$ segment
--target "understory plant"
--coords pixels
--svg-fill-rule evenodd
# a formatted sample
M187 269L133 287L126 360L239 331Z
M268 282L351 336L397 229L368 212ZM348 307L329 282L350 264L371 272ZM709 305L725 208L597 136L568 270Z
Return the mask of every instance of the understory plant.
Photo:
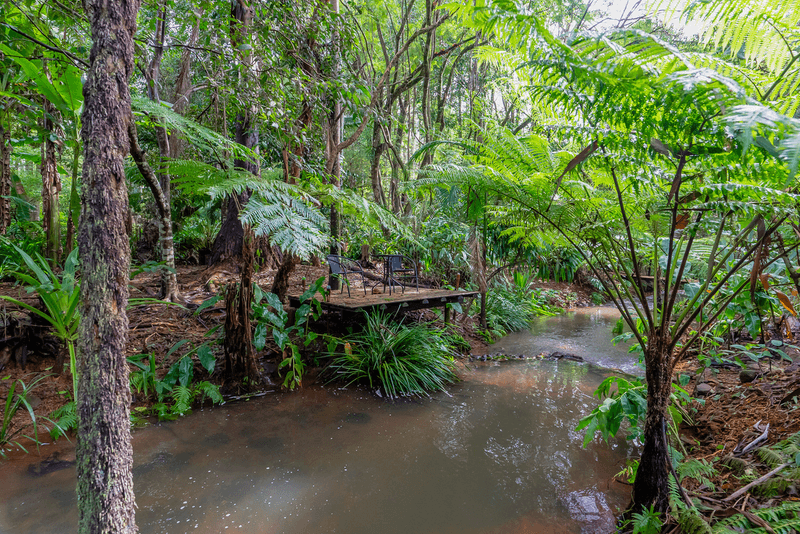
M541 292L533 288L533 277L524 274L516 271L510 284L502 279L488 289L486 301L486 320L489 333L494 338L501 337L507 333L522 330L528 327L535 316L553 316L562 310L548 304L546 296Z
M192 356L196 355L201 365L209 374L213 374L216 364L216 359L207 342L191 349L172 365L162 380L156 377L155 354L140 354L128 358L128 362L138 368L130 374L130 387L146 398L155 395L156 401L152 408L144 407L135 408L132 413L140 417L152 414L158 416L159 420L171 420L191 412L192 405L196 402L203 403L207 397L215 404L221 403L223 399L218 386L207 381L194 381L194 369L195 363ZM174 345L166 355L168 357L189 342L183 339Z
M628 379L612 375L604 380L593 393L597 398L602 400L601 404L579 422L576 430L585 432L584 446L591 442L598 431L606 442L617 434L623 422L627 423L628 433L627 440L643 440L647 405L647 387L641 380L634 378ZM668 409L670 417L667 427L673 437L678 438L678 425L689 416L684 407L691 399L688 393L677 384L673 384Z
M0 428L0 456L6 457L5 451L12 445L21 449L27 453L27 449L18 441L20 437L26 438L38 446L39 419L44 419L51 424L54 428L58 428L58 424L47 418L37 417L29 400L29 396L48 375L44 374L37 377L28 385L22 379L12 380L8 377L1 379L9 383L7 396L2 415L2 424ZM33 435L22 434L25 427L16 425L13 420L16 414L22 408L27 411L32 427Z
M283 386L292 389L300 386L305 369L299 345L292 340L293 335L307 348L320 335L309 330L310 320L318 320L322 312L321 303L313 297L317 292L322 291L325 283L325 276L317 279L300 297L300 307L294 312L294 321L291 325L290 317L276 294L262 292L259 287L255 286L252 306L256 325L254 337L254 349L261 351L266 346L268 331L270 325L273 340L282 352L282 359L278 370L286 370Z
M431 391L441 391L458 379L455 370L454 351L447 341L445 333L423 324L406 325L392 320L392 316L380 312L369 314L365 312L364 330L341 341L345 352L335 354L327 371L333 380L342 381L347 385L362 382L392 398L410 395L422 396Z
M75 369L75 344L80 316L78 306L80 299L80 292L76 277L78 266L77 248L67 258L63 269L60 275L55 274L45 259L39 253L36 260L18 247L14 246L33 276L27 272L17 271L13 273L16 278L26 285L29 293L36 292L44 306L42 310L9 296L0 295L0 299L8 301L45 320L52 326L54 335L65 345L69 353L69 363L73 381L73 399L77 392L77 377Z

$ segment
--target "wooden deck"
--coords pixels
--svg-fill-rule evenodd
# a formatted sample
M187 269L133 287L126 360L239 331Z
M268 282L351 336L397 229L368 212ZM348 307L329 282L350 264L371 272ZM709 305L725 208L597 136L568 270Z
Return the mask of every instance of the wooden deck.
M418 293L415 288L407 288L404 294L399 289L389 293L371 294L368 289L366 297L361 288L351 288L351 294L349 298L346 289L341 293L337 290L332 292L327 303L319 293L315 296L321 303L323 310L354 314L363 310L368 312L378 310L395 313L400 310L407 311L439 307L443 307L447 304L460 303L467 297L475 297L481 293L474 291L460 291L420 288ZM298 294L288 294L290 306L296 307L300 305ZM446 321L449 314L445 313Z

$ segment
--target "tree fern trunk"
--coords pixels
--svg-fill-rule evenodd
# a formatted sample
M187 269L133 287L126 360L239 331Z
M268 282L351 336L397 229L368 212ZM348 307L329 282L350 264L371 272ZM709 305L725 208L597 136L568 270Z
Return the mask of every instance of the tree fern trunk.
M133 69L134 37L139 0L84 0L84 6L90 22L93 41L87 80L84 86L83 132L84 152L82 206L78 237L82 275L81 284L82 305L78 344L78 433L76 455L79 533L136 533L132 469L133 457L131 443L129 406L131 401L125 347L128 331L127 306L130 256L128 238L125 229L128 201L124 162L129 147L128 126L131 116L128 81Z
M669 507L668 463L669 459L667 450L665 433L667 410L670 400L672 371L668 344L664 335L651 335L645 348L646 380L648 387L648 403L644 434L644 446L633 490L632 503L633 512L654 506L655 511L665 513Z
M232 283L227 286L226 293L226 311L224 349L226 375L237 380L248 377L252 383L257 383L259 379L255 357L250 317L250 313L252 302L252 281L254 257L252 232L243 241L243 255L241 280L239 284Z

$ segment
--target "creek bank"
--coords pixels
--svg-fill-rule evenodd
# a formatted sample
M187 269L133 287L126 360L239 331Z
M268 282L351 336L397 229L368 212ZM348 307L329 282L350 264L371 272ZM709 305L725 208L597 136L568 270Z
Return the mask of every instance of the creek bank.
M201 266L180 266L177 271L180 292L185 301L185 307L148 304L128 309L129 330L126 352L129 357L141 354L154 354L156 365L156 377L161 378L188 350L219 338L219 330L209 337L208 332L224 323L225 313L223 301L194 314L201 304L213 297L228 283L239 279L239 266L233 262L225 262L212 268ZM6 356L0 384L0 401L5 402L10 384L19 379L28 382L35 376L48 375L29 397L37 416L47 416L66 404L71 399L72 381L68 372L58 374L55 368L57 360L64 358L66 351L50 333L47 325L40 324L34 319L29 326L31 343L23 360L12 351L0 351L0 360ZM580 286L538 280L535 287L546 291L551 304L557 306L584 306L590 303L591 293ZM217 368L211 375L197 363L194 370L195 381L206 380L218 386L226 399L236 399L254 390L222 377L222 347L214 347L217 357ZM273 343L268 342L263 351L256 355L263 384L255 390L278 390L282 381L278 368L282 354ZM464 355L485 353L488 344L477 332L478 318L463 313L458 315L450 330L465 339ZM159 274L145 271L137 274L130 283L130 298L157 298L160 286ZM289 291L300 292L316 279L327 274L327 266L298 265L289 278ZM35 307L39 298L17 283L0 282L0 294L9 295ZM442 326L441 311L420 310L406 313L412 320L433 322ZM146 414L156 402L152 395L146 396L134 392L132 408ZM276 270L262 270L254 274L253 281L266 290L270 289ZM323 320L315 328L344 336L349 325L339 322L327 323ZM302 383L313 384L320 380L320 368L309 367ZM29 426L29 417L20 410L12 423L17 428ZM181 342L185 343L182 348L171 353L171 349ZM15 314L12 306L7 306L8 315Z

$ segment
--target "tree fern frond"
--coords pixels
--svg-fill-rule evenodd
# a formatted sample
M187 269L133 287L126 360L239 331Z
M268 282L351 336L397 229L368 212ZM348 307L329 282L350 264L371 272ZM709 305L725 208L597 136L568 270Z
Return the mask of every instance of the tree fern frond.
M791 59L794 45L789 44L796 42L800 14L793 0L691 0L668 0L657 7L666 7L667 16L681 10L686 18L701 24L701 33L703 42L734 56L741 54L748 63L755 66L763 66L775 73L780 71Z
M260 160L258 153L239 144L218 133L211 130L188 118L176 113L169 107L161 103L156 103L149 99L134 96L131 100L132 109L137 120L143 122L149 121L164 127L171 133L180 132L187 142L202 150L216 154L218 161L225 161L224 152L235 158Z
M282 251L299 256L303 259L308 259L312 256L323 254L329 243L328 235L323 230L327 220L316 209L309 206L297 198L273 191L253 194L239 215L243 223L251 226L255 234L268 237L271 243L280 247Z
M393 213L382 206L350 190L333 186L329 184L317 184L313 195L324 205L331 205L336 204L344 215L354 218L364 225L376 229L387 229L397 236L414 243L418 241L410 228Z

